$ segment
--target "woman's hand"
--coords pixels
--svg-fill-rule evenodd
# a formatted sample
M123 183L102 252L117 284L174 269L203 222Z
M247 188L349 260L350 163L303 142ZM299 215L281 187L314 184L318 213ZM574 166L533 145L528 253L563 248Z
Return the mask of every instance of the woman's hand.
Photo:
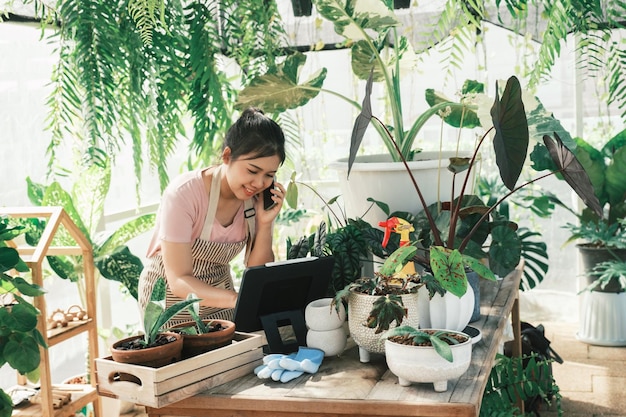
M272 224L282 208L286 191L282 184L275 182L275 187L271 190L272 196L272 200L276 203L270 210L265 210L264 207L262 192L255 201L255 210L257 218L257 222L261 225L265 225Z

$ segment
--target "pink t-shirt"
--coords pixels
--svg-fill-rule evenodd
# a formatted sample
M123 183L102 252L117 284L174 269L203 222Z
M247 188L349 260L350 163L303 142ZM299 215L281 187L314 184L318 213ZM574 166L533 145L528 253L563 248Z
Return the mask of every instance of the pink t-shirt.
M192 243L201 236L209 204L209 196L205 188L202 174L205 168L184 173L172 180L164 192L157 213L155 229L147 251L147 256L152 257L160 251L160 244L162 240L179 243ZM231 225L224 227L214 218L210 240L218 242L239 242L245 239L246 233L242 204Z

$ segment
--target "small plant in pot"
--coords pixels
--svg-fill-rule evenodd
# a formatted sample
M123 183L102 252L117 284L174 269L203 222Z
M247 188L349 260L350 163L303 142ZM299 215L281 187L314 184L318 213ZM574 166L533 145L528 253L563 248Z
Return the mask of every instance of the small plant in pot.
M166 331L165 325L169 320L192 304L199 301L198 299L187 299L176 303L165 309L160 302L151 300L146 306L143 320L144 334L129 337L116 342L112 345L111 350L112 357L114 361L153 367L161 367L182 360L183 338L181 334Z
M362 277L350 283L335 294L333 303L338 310L341 303L346 303L348 307L348 322L350 334L359 348L360 362L369 362L369 352L384 353L384 343L379 334L389 329L394 322L399 327L405 320L416 328L419 324L417 305L418 290L422 283L418 274L408 274L402 271L404 267L417 249L413 246L404 246L399 248L385 260L379 271L374 273L374 277Z
M174 326L168 330L183 335L183 341L182 357L187 358L195 356L230 344L234 336L236 326L234 322L227 320L216 319L208 320L203 320L199 315L199 304L197 301L187 307L194 321L181 323ZM190 300L197 300L194 294L190 294L187 299Z
M386 331L382 336L385 340L385 351L388 368L398 377L400 386L408 386L413 382L433 382L435 391L447 391L447 380L460 377L469 367L471 360L472 345L470 337L464 333L441 329L416 329L410 326L401 326Z

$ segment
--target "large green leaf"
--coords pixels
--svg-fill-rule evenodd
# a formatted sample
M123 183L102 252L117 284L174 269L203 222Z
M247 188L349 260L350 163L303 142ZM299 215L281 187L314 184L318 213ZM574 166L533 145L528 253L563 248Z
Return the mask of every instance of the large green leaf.
M429 88L425 90L425 94L426 102L432 107L439 104L446 103L450 103L450 113L442 118L446 123L454 127L460 128L461 127L470 129L481 126L479 118L475 110L467 106L463 106L458 103L454 103L457 105L452 105L452 100L446 97L441 93Z
M606 169L606 181L605 186L608 199L611 205L622 203L626 200L626 130L623 130L606 144L603 149L603 154L608 154L610 158L610 162Z
M89 241L91 241L91 237L90 233L77 210L71 195L65 191L59 183L55 181L47 187L41 202L42 206L61 206L75 224L81 231ZM65 229L60 229L55 236L55 241L62 244L69 245L75 244L74 240Z
M402 269L412 257L413 257L417 250L416 246L410 245L405 246L401 246L390 255L384 262L380 269L380 273L384 276L391 276L396 273L401 271Z
M33 337L26 333L14 333L7 342L2 352L4 358L11 367L17 370L21 373L26 373L32 371L38 367L40 363L40 359L39 346Z
M100 245L94 250L97 252L96 256L103 256L114 250L118 247L124 245L129 241L134 238L153 229L155 224L156 216L154 213L140 216L125 223L117 229Z
M31 305L23 305L21 302L12 306L10 310L2 318L2 325L21 333L26 333L31 331L36 328L37 322L37 312Z
M590 179L584 168L569 149L565 147L556 133L553 140L549 135L544 136L544 143L548 149L553 160L558 167L565 180L587 206L595 212L598 217L603 217L603 211L600 203L596 195Z
M0 417L11 417L13 409L13 403L12 398L1 389L0 390ZM2 363L0 363L1 367Z
M104 212L104 203L109 191L111 176L111 167L108 157L104 157L104 167L93 164L81 169L81 175L79 175L73 185L70 193L72 201L80 218L84 225L88 239L93 239L102 219Z
M443 247L433 246L430 249L430 265L434 275L437 280L445 290L461 298L466 293L468 284L462 255L457 249L449 250Z
M397 295L386 295L378 298L374 301L372 309L367 319L367 326L370 328L375 328L375 334L378 334L389 329L392 322L396 321L396 326L399 326L408 314L408 310L404 305L401 296Z
M361 108L361 111L357 117L351 134L351 138L349 154L347 175L348 177L365 133L372 117L371 98L373 79L373 68L366 83L366 89Z
M20 259L19 254L17 250L11 247L0 247L0 272L3 272L11 270L18 263ZM5 240L10 240L9 238Z
M554 117L553 113L549 112L539 100L539 99L535 97L535 101L539 104L527 113L529 132L529 137L538 143L542 143L543 136L547 134L550 135L554 133L557 133L564 143L573 152L577 145L567 130L562 125L560 121Z
M335 32L349 40L359 40L365 38L364 30L369 29L374 30L380 33L400 24L397 18L389 8L382 2L378 0L314 0L314 4L320 14L334 24Z
M360 79L367 80L371 72L375 82L379 82L384 80L384 74L379 62L375 58L378 52L372 44L364 40L359 40L352 45L351 50L351 64L352 70L355 76Z
M298 76L301 67L306 61L306 55L297 53L287 57L283 65L269 71L264 75L255 78L240 92L235 107L240 110L253 106L261 108L266 112L274 113L296 108L301 106L317 96L320 92L327 73L326 68L319 69L307 82L299 83Z
M112 252L108 252L103 256L95 259L96 265L99 271L105 278L119 282L123 284L134 298L138 300L138 288L139 278L143 268L143 264L140 258L132 254L127 246L121 246Z
M27 281L21 277L16 277L12 279L12 283L17 291L21 294L25 296L32 297L43 295L46 291L41 287L31 283ZM25 304L29 306L31 304ZM33 307L34 312L36 312Z
M496 132L493 141L496 159L502 181L509 190L513 190L522 170L527 154L529 139L529 131L524 107L521 96L521 87L518 78L512 75L508 80L501 99L499 95L498 87L496 84L496 97L491 110L492 121Z
M507 226L495 226L491 232L492 241L489 250L489 268L497 275L504 277L515 268L519 263L521 258L522 244L517 233Z

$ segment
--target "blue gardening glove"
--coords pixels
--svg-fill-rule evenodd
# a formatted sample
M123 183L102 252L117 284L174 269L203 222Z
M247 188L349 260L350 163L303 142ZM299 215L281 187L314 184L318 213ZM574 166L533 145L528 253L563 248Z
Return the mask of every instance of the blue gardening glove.
M294 357L287 356L279 360L280 367L288 371L305 372L313 374L317 372L321 364L324 357L324 351L319 349L306 347L299 347L298 351Z
M271 378L275 381L281 380L281 377L284 370L279 364L281 359L285 359L290 357L293 358L297 354L293 353L289 355L279 354L272 354L266 355L263 359L263 364L258 366L254 370L255 375L261 379L267 379Z

